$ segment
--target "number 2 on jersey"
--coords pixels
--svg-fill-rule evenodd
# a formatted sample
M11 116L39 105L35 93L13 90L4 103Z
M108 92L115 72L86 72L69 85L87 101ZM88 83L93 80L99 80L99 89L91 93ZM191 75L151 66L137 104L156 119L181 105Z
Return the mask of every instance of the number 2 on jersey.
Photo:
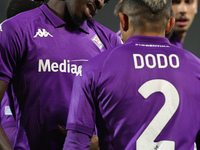
M152 94L156 92L160 92L164 95L165 99L165 102L163 106L156 115L150 123L139 137L137 141L136 142L136 149L139 150L175 150L175 142L173 141L164 141L154 142L154 141L175 113L179 105L179 95L177 89L169 82L165 80L159 79L156 79L148 81L141 86L138 91L145 99L149 97Z

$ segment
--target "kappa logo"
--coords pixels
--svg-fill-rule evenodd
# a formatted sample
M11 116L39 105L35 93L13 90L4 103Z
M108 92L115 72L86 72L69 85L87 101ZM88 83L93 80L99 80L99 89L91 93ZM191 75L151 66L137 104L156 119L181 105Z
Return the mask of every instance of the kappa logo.
M42 29L38 29L38 31L37 31L35 36L33 37L36 38L37 36L44 37L49 37L47 36L53 37L53 35L52 35L44 29L40 30Z
M95 43L97 47L101 50L103 47L104 46L101 41L97 35L93 36L91 40Z

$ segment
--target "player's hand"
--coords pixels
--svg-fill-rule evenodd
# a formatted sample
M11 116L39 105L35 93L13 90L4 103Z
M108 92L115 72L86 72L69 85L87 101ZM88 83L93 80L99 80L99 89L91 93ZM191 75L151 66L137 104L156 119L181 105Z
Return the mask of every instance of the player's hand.
M91 146L90 145L89 150L100 150L99 147L98 140L98 136L97 135L93 135L90 142Z
M64 134L63 135L67 136L67 130L60 125L57 125L57 127L60 133Z

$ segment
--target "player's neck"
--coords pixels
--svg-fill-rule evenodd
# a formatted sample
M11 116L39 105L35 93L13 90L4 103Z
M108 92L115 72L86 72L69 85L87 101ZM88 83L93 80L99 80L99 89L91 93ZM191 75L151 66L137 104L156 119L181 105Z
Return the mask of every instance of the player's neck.
M180 42L184 42L186 35L187 32L175 32L176 36L179 38Z
M164 37L165 37L165 33L163 32L164 33L159 32L161 33L155 32L134 32L133 35L137 35L150 36Z
M63 20L65 19L65 9L66 9L65 5L65 1L49 1L47 4L50 10L56 15Z
M164 37L165 37L165 33L163 32L164 33L150 32L143 32L137 31L134 31L126 33L125 37L123 37L123 41L125 42L132 36L136 35L149 36Z
M78 26L78 25L74 23L66 7L65 1L55 1L51 0L53 1L49 1L47 4L50 10L56 15L64 21L65 21L67 26L69 30L75 30Z

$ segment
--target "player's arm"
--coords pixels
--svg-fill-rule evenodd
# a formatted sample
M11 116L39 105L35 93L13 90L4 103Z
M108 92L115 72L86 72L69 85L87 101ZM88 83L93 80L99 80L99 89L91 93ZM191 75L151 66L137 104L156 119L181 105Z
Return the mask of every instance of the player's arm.
M1 125L0 126L0 146L1 150L13 150L13 149L8 138L7 137Z
M89 150L99 150L98 137L97 135L93 135L90 141L90 145ZM63 134L63 136L64 134L66 138L67 136L67 130L61 126L60 125L56 126L58 127L59 132Z
M92 83L93 73L92 73L85 68L84 64L83 66L82 75L78 76L76 76L74 80L72 94L71 99L68 116L67 125L66 130L67 128L67 135L64 146L64 150L67 149L79 149L83 150L88 149L94 150L94 139L90 140L93 134L95 129L96 111L95 105L93 97L93 87ZM99 138L96 138L97 150L98 148L98 144L97 139Z
M5 21L0 24L0 102L1 102L9 82L12 77L14 68L16 68L17 61L21 55L19 55L23 53L19 50L21 48L22 40L23 39L22 30L18 29L18 31L17 30L17 25L14 24L16 23ZM9 150L13 149L0 123L0 149L7 150ZM17 32L21 33L20 34L16 34ZM15 28L12 27L15 26Z
M71 130L69 130L68 133L64 147L66 147L67 144L68 146L68 148L73 149L78 149L85 150L83 149L89 150L87 149L92 150L99 150L98 142L98 138L97 135L93 135L92 138L86 134L79 132ZM90 140L91 138L91 142Z
M97 135L93 135L91 139L90 144L89 150L99 150L99 146L98 137Z
M200 150L200 131L199 131L196 138L196 144L197 150Z
M5 92L8 85L8 83L6 81L0 80L0 103L3 97Z
M11 146L10 142L7 137L0 123L0 149L5 150L13 150L12 146ZM8 83L2 80L0 80L0 102L1 102L7 87Z
M62 150L69 149L71 150L74 149L89 150L88 149L90 145L90 137L86 134L76 131L70 130L68 130L66 140L64 145L64 149Z

